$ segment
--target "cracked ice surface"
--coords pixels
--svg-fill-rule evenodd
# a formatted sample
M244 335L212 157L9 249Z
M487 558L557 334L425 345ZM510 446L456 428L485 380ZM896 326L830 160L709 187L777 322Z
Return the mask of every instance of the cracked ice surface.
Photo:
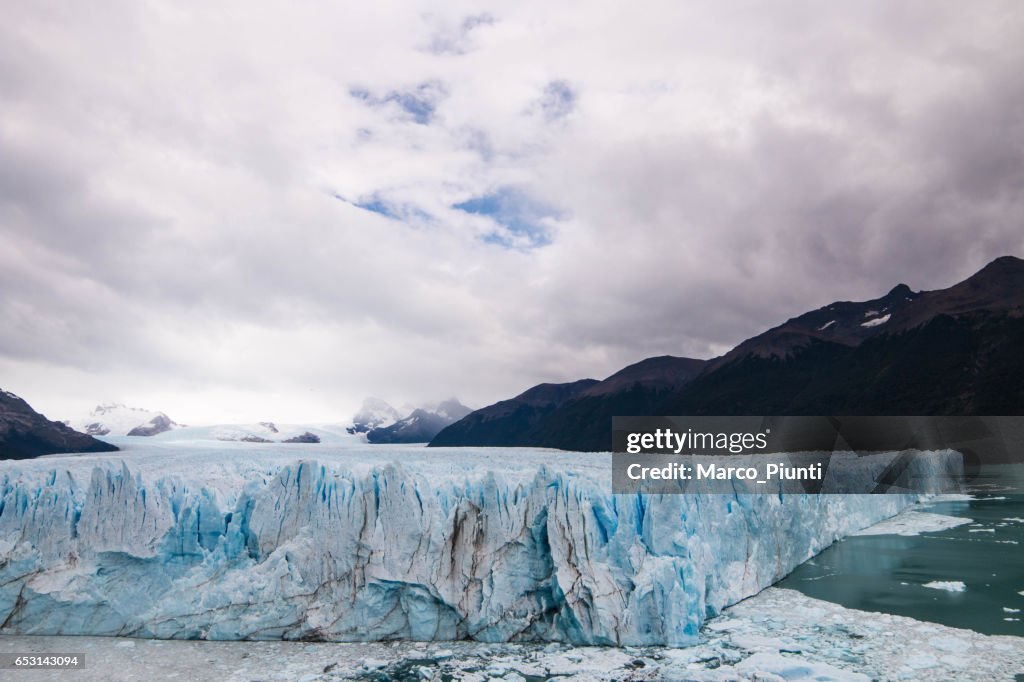
M333 448L170 443L130 445L128 450L107 456L60 456L0 464L0 615L5 633L124 635L161 638L242 639L558 641L579 644L623 645L692 644L704 619L766 587L840 537L895 514L917 498L893 495L611 495L611 455L516 449L443 450L403 447Z
M134 640L121 638L0 636L0 653L84 653L85 668L65 673L66 678L84 682L178 679L244 682L251 680L304 680L308 682L414 680L450 680L462 682L556 680L568 682L653 681L696 682L874 680L1011 680L1024 670L1024 638L985 635L903 617L848 609L789 590L771 588L724 611L722 615L708 622L695 645L684 649L652 647L575 647L558 644L488 644L472 642L419 643L415 642L359 643L229 642ZM17 677L26 681L55 679L53 672L22 670Z

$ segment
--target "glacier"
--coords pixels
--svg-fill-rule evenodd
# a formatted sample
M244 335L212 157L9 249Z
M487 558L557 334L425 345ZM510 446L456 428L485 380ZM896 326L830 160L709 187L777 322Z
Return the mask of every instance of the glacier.
M917 495L818 495L762 494L612 495L611 455L522 449L429 449L418 446L338 447L195 442L145 442L111 439L126 449L112 455L56 456L0 464L0 629L9 634L108 635L177 639L366 641L401 640L553 641L579 645L690 645L705 620L770 585L836 540L897 513L918 499Z

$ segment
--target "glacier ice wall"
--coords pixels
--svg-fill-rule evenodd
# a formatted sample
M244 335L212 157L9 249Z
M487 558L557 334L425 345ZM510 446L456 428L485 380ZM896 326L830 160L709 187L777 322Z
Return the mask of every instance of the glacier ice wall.
M554 454L481 453L475 465L437 475L430 466L390 463L351 465L344 460L262 461L240 467L201 457L153 466L144 459L98 457L3 464L0 468L0 618L4 632L28 634L96 634L167 638L376 640L399 639L553 640L585 645L692 644L704 619L766 587L840 537L897 513L913 499L898 495L613 495L601 474L611 462L587 469L553 465ZM500 470L503 456L518 462L505 476ZM495 471L479 470L486 461Z

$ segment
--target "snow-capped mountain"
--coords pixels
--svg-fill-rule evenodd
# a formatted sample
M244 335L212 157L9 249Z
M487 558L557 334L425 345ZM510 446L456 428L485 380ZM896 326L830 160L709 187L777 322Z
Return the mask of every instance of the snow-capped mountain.
M470 413L472 409L460 403L455 397L441 402L435 406L425 408L427 411L432 412L438 416L451 422L461 419Z
M374 397L366 397L359 411L353 416L352 425L347 429L350 434L367 433L373 429L387 427L402 419L405 415L385 401Z
M381 399L371 397L364 400L362 407L353 418L353 424L346 430L351 434L364 434L367 441L371 443L427 443L444 428L469 414L472 410L453 398L437 403L414 408L409 408L403 413Z
M85 417L69 422L71 427L93 436L153 436L182 426L173 421L163 412L131 407L117 403L100 404Z
M285 424L268 421L250 423L220 424L182 427L159 435L156 440L163 441L231 441L247 443L307 443L356 444L364 442L362 438L348 433L345 427L334 424Z

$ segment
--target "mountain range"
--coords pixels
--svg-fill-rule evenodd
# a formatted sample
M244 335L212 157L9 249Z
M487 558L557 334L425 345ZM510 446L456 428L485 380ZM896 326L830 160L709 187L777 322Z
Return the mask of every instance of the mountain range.
M626 367L602 381L586 379L569 383L537 385L515 397L475 411L437 434L430 446L534 446L589 451L610 449L612 416L675 415L954 415L1024 415L1024 260L1009 256L998 258L967 279L944 290L915 292L901 283L880 298L861 302L841 301L807 312L745 341L721 357L705 360L666 356L650 358Z
M347 429L350 434L364 434L368 442L376 444L419 443L427 443L446 427L469 414L473 411L453 397L438 404L413 409L406 415L379 398L370 397L365 399L363 405L353 418L353 424Z
M72 420L67 424L77 430L93 436L153 436L171 430L182 427L162 412L132 407L117 403L106 403L97 406L88 415L76 420Z

